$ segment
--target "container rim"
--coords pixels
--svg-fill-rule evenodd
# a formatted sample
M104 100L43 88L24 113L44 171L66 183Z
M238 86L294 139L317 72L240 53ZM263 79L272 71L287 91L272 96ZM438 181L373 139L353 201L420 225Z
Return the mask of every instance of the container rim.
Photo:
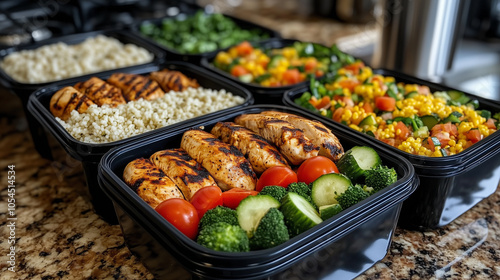
M137 67L143 67L164 62L165 58L165 54L161 49L133 33L118 29L109 28L101 30L66 35L52 38L35 43L35 44L16 46L0 49L0 62L9 54L25 50L33 50L45 46L61 42L66 43L71 45L82 42L86 39L100 35L111 37L117 39L124 44L124 41L119 38L124 38L131 41L130 43L136 45L145 49L154 56L152 61L145 63L118 68L105 70L86 74L80 76L70 77L59 80L35 83L26 83L18 81L10 76L0 67L0 83L6 88L14 91L19 90L29 90L33 91L41 87L48 86L55 83L76 81L98 75L103 75L118 71L125 71Z
M193 119L186 120L140 134L116 141L104 143L88 143L76 139L64 128L41 102L40 97L45 95L52 94L62 87L76 83L72 80L70 81L62 81L48 85L37 90L30 95L27 106L29 111L37 118L44 127L48 129L71 155L77 159L84 159L90 156L95 155L101 156L111 148L132 141L153 135L159 130L173 130L189 124ZM134 74L145 74L165 68L174 69L181 71L190 71L198 75L207 77L209 79L216 82L222 86L237 89L244 99L244 103L239 105L194 118L205 118L222 114L229 110L244 107L254 103L253 95L246 89L229 80L206 71L200 67L190 63L179 61L171 61L155 65L143 66L138 66L128 69L128 71L116 70L111 73L103 73L94 76L106 79L113 73L120 72ZM84 80L82 78L77 81ZM77 146L77 149L72 148Z
M367 216L363 211L371 213L378 213L377 209L385 207L391 207L401 202L409 196L418 186L418 179L415 175L413 166L405 159L398 155L390 153L383 149L379 150L383 156L401 164L403 176L394 184L350 208L343 211L334 219L330 219L303 233L291 239L295 248L291 250L289 241L269 249L240 253L217 252L201 246L180 233L157 213L135 194L112 169L111 164L118 160L120 156L126 154L139 147L143 147L155 142L160 142L166 138L182 134L183 130L172 132L163 132L139 142L135 141L112 149L102 157L99 167L99 176L104 183L101 187L110 197L114 201L129 210L131 206L137 214L146 208L147 217L142 216L139 222L143 223L147 222L150 226L154 226L155 230L159 230L163 237L167 231L169 238L179 238L184 247L183 251L188 250L204 258L213 259L220 263L236 258L243 258L257 265L269 265L270 261L262 261L276 258L271 262L282 261L294 250L294 254L301 252L305 254L315 246L321 246L321 239L331 239L338 235L332 233L332 227L338 229ZM245 108L244 113L250 113L273 109L277 109L310 117L310 115L293 108L274 105L253 105ZM232 118L240 114L242 110L234 110L227 115L215 117L210 120L210 124L225 119ZM206 121L191 123L191 127L205 125ZM158 224L159 218L161 222Z

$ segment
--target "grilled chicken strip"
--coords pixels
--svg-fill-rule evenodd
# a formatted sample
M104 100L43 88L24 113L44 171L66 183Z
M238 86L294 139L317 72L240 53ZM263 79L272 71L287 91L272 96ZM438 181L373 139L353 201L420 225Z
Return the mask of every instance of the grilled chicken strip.
M254 132L244 127L231 122L219 122L212 128L211 133L219 138L225 143L232 145L239 149L245 157L247 157L252 166L254 171L259 174L263 172L267 169L274 166L284 166L289 167L287 161L277 148L268 142L262 137Z
M88 80L83 82L80 82L74 85L75 88L86 95L95 103L99 106L106 104L110 105L111 107L115 107L121 104L125 104L126 101L122 93L121 89L115 87L96 77L93 77Z
M257 177L249 162L237 148L225 143L218 139L214 135L199 129L192 129L184 132L181 142L181 148L185 150L189 155L203 166L213 177L222 190L227 190L236 187L248 190L254 190L256 185Z
M142 98L146 100L152 100L163 96L164 94L163 90L160 87L157 82L141 75L121 73L114 73L107 81L111 84L119 88L123 91L123 94L127 101L132 101L137 100Z
M183 91L189 87L198 88L199 86L198 82L194 79L190 79L180 72L178 71L163 69L162 71L158 71L150 73L150 78L156 81L166 93L171 90L176 91Z
M172 198L180 198L184 199L183 195L179 189L171 179L161 170L155 166L153 164L149 159L140 158L130 162L124 169L123 177L126 184L132 188L144 201L154 208L162 202Z
M321 123L317 121L304 118L293 114L275 111L265 111L260 114L274 117L283 120L290 122L294 126L302 130L307 137L316 145L320 147L319 153L317 154L327 157L336 162L340 159L344 153L343 147L337 137L326 127Z
M87 96L79 91L73 87L68 86L59 90L51 97L50 104L50 110L53 115L63 120L67 120L71 115L72 110L76 110L80 113L84 113L88 108L90 106L94 104Z
M313 144L309 138L305 136L303 132L288 122L273 117L260 114L244 114L239 116L235 119L235 123L242 125L251 130L257 133L267 140L276 145L280 151L292 165L298 165L308 158L318 155L319 147Z
M166 175L174 181L183 194L186 199L190 200L195 193L201 188L209 186L217 186L215 181L205 168L204 168L192 158L182 149L169 149L156 152L150 158L151 162L160 169L165 172Z

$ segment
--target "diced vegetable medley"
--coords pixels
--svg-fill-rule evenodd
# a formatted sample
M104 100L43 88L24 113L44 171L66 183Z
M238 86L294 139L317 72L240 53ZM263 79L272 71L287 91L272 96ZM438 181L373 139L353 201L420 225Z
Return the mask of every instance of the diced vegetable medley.
M240 27L231 19L221 14L207 14L200 10L195 14L186 18L170 18L164 19L160 25L149 23L145 23L140 26L140 32L144 35L169 48L173 49L182 54L197 54L209 52L228 47L246 40L260 40L269 38L270 34L261 29L256 28L250 29L244 29Z
M248 42L243 42L238 45L231 47L226 51L222 51L217 54L214 60L214 66L227 72L244 82L257 84L261 86L270 87L278 87L282 86L293 85L307 80L311 77L321 77L325 72L335 70L346 64L354 61L354 58L341 52L334 46L330 48L315 43L296 42L292 45L287 47L270 49L255 47Z
M500 113L493 113L487 110L480 110L478 102L458 91L443 91L431 92L428 86L413 84L406 84L396 81L393 77L374 74L371 68L366 66L359 60L338 70L334 74L319 81L311 80L310 91L306 92L300 97L294 100L296 104L346 125L355 130L365 133L399 149L412 154L434 157L453 155L461 152L482 139L496 132L499 128Z

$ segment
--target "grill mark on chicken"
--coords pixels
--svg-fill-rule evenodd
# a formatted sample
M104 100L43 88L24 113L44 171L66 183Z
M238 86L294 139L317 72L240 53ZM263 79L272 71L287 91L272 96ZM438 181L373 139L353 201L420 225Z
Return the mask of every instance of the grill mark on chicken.
M344 153L343 147L337 137L326 127L321 123L315 120L311 120L297 115L276 111L265 111L260 114L273 117L287 121L304 132L304 133L311 141L314 145L319 146L320 149L318 154L329 158L334 161L338 161Z
M49 109L54 116L59 118L63 120L67 120L71 115L71 111L76 110L80 113L84 113L88 108L90 106L94 104L87 96L79 91L73 87L68 86L58 90L51 98L49 106Z
M197 88L199 85L195 79L191 79L187 77L182 73L178 71L172 70L164 69L161 71L157 71L150 74L151 79L155 80L160 86L163 90L167 92L171 90L178 91L182 91L189 87Z
M108 79L108 82L119 88L123 91L125 98L129 101L139 100L137 99L143 98L147 100L150 100L161 97L165 94L164 93L159 86L157 82L147 77L135 74L115 73Z
M154 165L164 171L166 175L174 181L187 199L190 200L194 194L200 189L207 186L217 186L215 181L206 169L193 159L189 155L186 151L179 149L171 149L155 152L150 158Z
M126 101L122 93L121 89L117 88L112 85L107 83L99 78L93 77L85 81L77 83L74 87L86 95L94 102L99 106L106 104L110 105L111 107L115 107L121 104L125 104Z
M283 156L287 159L290 164L297 165L301 164L304 160L317 155L319 151L319 147L312 142L303 132L303 131L295 127L289 122L270 116L259 114L244 114L239 116L235 120L236 123L242 125L259 134L268 141L276 145Z
M161 170L156 167L149 159L139 158L128 163L123 172L123 178L126 184L132 189L147 203L154 208L162 202L168 199L175 198L180 198L185 199L182 193L173 181Z
M233 146L244 156L247 158L252 169L258 174L262 173L267 169L274 166L284 166L289 167L289 166L284 156L279 152L277 148L268 142L262 137L254 132L244 127L231 122L219 122L212 128L211 133L216 136L224 142Z
M214 137L214 135L199 129L192 129L184 132L181 142L181 148L185 150L189 155L203 166L213 177L221 189L226 190L237 187L249 190L254 190L257 179L256 173L252 170L248 161L238 149L229 145Z

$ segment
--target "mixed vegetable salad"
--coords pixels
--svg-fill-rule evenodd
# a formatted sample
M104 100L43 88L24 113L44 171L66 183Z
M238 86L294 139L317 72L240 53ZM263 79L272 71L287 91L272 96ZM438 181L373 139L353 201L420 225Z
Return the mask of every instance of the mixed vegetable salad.
M498 130L500 125L500 114L479 109L479 102L458 91L440 91L432 92L427 86L397 82L393 77L374 74L371 68L360 61L356 61L339 69L332 74L326 76L319 81L311 78L309 90L294 100L296 104L346 125L353 129L369 135L399 149L412 154L434 157L439 157L457 154Z
M397 181L396 171L382 164L380 157L372 148L364 146L355 146L344 154L336 164L326 157L316 156L304 161L298 168L296 172L287 167L281 166L272 167L263 172L257 184L256 190L246 190L235 188L222 192L217 186L205 187L197 191L190 201L174 198L166 200L157 206L156 210L167 220L188 237L208 248L219 251L232 252L243 252L271 248L280 244L328 219Z
M232 19L220 14L207 14L200 10L193 15L185 18L168 18L163 20L160 25L148 22L144 23L140 26L140 32L144 35L169 48L173 49L182 54L197 54L209 52L228 47L245 40L259 40L266 39L270 37L269 33L257 28L253 29L244 29L238 26Z
M327 72L335 71L344 65L354 62L354 58L342 52L334 45L330 48L319 44L295 41L291 46L280 48L261 48L252 46L247 40L224 51L219 52L216 56L213 62L214 66L228 73L246 83L254 83L266 87L276 87L292 85L305 81L312 77L318 77L322 76Z

